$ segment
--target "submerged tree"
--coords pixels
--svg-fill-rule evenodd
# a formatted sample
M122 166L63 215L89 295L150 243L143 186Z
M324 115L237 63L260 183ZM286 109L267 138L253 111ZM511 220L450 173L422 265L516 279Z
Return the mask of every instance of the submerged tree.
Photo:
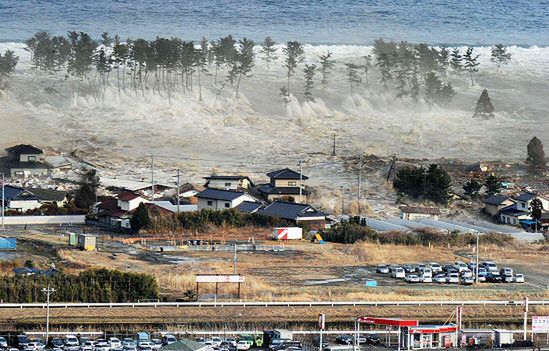
M487 89L484 89L481 94L477 102L475 110L473 117L491 118L494 117L494 108L489 97Z
M496 63L497 67L497 70L500 71L502 65L505 65L509 63L511 59L511 55L512 54L507 51L507 47L502 44L496 44L498 45L494 45L491 49L491 61Z
M425 82L425 100L431 104L435 103L442 106L448 104L456 93L453 88L449 82L442 82L439 78L434 72L431 72L426 75Z
M391 59L387 53L382 53L378 58L376 66L377 64L380 74L380 82L382 86L385 91L388 89L388 84L392 77L391 71L392 67L392 63Z
M305 86L304 97L306 101L314 101L314 99L312 93L313 86L314 82L314 77L316 69L316 65L314 64L306 64L304 70L303 69L304 74Z
M321 84L325 89L328 85L328 78L330 74L333 69L335 62L336 61L332 59L332 53L328 51L326 54L322 55L319 56L319 60L321 68L321 73L322 77Z
M446 75L447 70L450 65L450 52L447 47L444 45L440 47L438 58L438 64L439 70L442 75Z
M262 43L261 44L261 58L266 64L268 69L269 67L270 69L270 63L277 59L276 52L277 51L276 46L275 48L276 42L270 37L266 37Z
M4 85L4 79L10 76L14 71L19 60L19 57L15 55L14 51L6 50L3 55L0 52L0 89L3 89Z
M254 66L254 50L253 52L254 41L244 38L239 41L239 48L237 52L236 59L236 63L234 66L238 75L236 87L235 96L238 96L241 79L244 76L249 77L251 76L251 72Z
M283 49L283 51L286 57L285 58L284 64L287 71L287 89L288 95L290 92L290 79L294 74L297 67L299 63L303 61L304 52L303 45L296 41L288 41L286 45Z
M358 74L359 67L358 65L351 63L346 63L347 77L350 87L350 93L353 94L354 88L355 87L361 83L361 79L359 73Z
M473 86L474 85L473 74L477 72L478 72L478 68L479 64L478 59L480 55L474 55L474 51L473 47L469 46L466 51L463 57L464 61L465 61L464 66L465 69L469 72L471 81L471 86Z
M485 185L486 190L485 192L486 196L490 196L495 195L499 193L501 189L501 181L493 174L492 174L486 178L484 182L484 187Z
M362 66L364 74L365 81L368 88L369 90L369 79L368 75L369 71L372 66L372 56L369 54L362 57L364 62Z
M458 48L454 48L451 52L450 57L450 65L453 71L458 72L462 70L463 68L462 61L462 57Z
M531 171L538 172L546 168L547 164L544 151L543 145L540 139L533 137L529 142L527 146L527 155L528 153L527 161L529 165Z

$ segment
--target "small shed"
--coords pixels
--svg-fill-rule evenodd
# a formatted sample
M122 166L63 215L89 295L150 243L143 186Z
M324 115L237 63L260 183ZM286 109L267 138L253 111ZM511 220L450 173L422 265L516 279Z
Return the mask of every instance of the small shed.
M69 232L69 244L70 246L74 246L76 247L78 243L78 239L77 234L73 232Z
M79 234L78 237L78 247L82 250L88 251L92 251L96 250L96 247L97 237L92 235L86 234Z

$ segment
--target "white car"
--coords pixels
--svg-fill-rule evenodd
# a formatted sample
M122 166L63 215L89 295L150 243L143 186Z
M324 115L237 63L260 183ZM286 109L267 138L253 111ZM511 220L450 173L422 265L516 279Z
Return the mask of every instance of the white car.
M391 274L393 278L404 279L406 277L405 270L402 268L395 268L392 272L392 274Z
M466 263L460 261L456 261L454 264L454 268L460 273L466 270L468 270L467 264L464 264Z
M29 342L27 346L26 345L25 350L30 351L39 351L44 350L45 346L40 342L36 341L31 341L33 342Z
M246 340L242 340L237 343L237 350L249 350L252 346L252 341Z
M122 347L122 343L121 340L115 337L112 337L108 339L108 343L111 348L120 348Z
M447 281L446 276L443 274L438 274L440 275L436 275L433 279L434 282L437 283L446 283Z
M485 261L487 262L483 262L483 264L482 264L489 273L497 272L498 270L498 268L496 264L492 261Z
M212 343L214 347L220 347L223 341L220 337L212 337L210 340Z
M140 343L139 341L138 348L142 351L148 351L153 350L154 345L152 342L148 341L141 341Z
M461 272L461 277L472 278L473 276L473 272L470 270L468 269Z
M405 277L405 281L408 283L419 283L420 281L420 277L414 274L413 274Z
M174 336L168 334L163 336L163 344L165 345L169 345L173 343L177 342L177 338Z
M234 338L226 338L224 341L234 347L236 347L237 343L237 340Z
M420 269L420 274L424 276L428 276L432 278L433 276L433 270L430 268L426 267L421 270Z
M447 283L459 284L459 274L457 273L450 273L447 277Z
M77 337L73 335L66 335L64 339L64 343L65 347L79 347L80 345L80 343Z
M462 276L460 282L461 280L461 284L466 285L470 285L474 284L474 279L471 275L471 277Z
M434 262L430 262L429 265L429 266L431 269L433 274L435 274L441 272L442 272L442 266L438 263Z
M420 281L424 283L432 283L433 281L432 277L428 276L425 276L421 275L420 277Z
M514 274L513 269L508 267L505 267L500 270L500 275L512 275Z
M525 281L524 274L515 274L515 275L514 279L515 283L524 283Z
M81 347L81 351L93 351L94 349L94 342L90 341L86 341Z
M6 339L4 337L0 337L0 348L8 348L8 344Z

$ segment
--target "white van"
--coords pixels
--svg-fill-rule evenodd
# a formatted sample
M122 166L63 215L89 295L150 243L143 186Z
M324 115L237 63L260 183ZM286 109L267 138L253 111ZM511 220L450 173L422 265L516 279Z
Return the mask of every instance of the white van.
M392 272L392 277L395 278L404 279L406 275L404 269L399 267L400 268L395 268Z

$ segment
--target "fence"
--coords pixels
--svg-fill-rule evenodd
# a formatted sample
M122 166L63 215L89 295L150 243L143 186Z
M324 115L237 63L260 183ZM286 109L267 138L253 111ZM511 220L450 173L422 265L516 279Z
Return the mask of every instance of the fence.
M4 216L4 225L41 225L66 224L70 225L77 224L85 224L86 220L84 215L64 215L60 216Z
M269 245L243 244L238 245L185 245L181 246L165 245L150 245L146 248L151 251L160 251L165 252L184 251L205 252L216 251L226 251L230 252L239 251L272 251L276 252L287 251L294 251L299 250L301 246Z

